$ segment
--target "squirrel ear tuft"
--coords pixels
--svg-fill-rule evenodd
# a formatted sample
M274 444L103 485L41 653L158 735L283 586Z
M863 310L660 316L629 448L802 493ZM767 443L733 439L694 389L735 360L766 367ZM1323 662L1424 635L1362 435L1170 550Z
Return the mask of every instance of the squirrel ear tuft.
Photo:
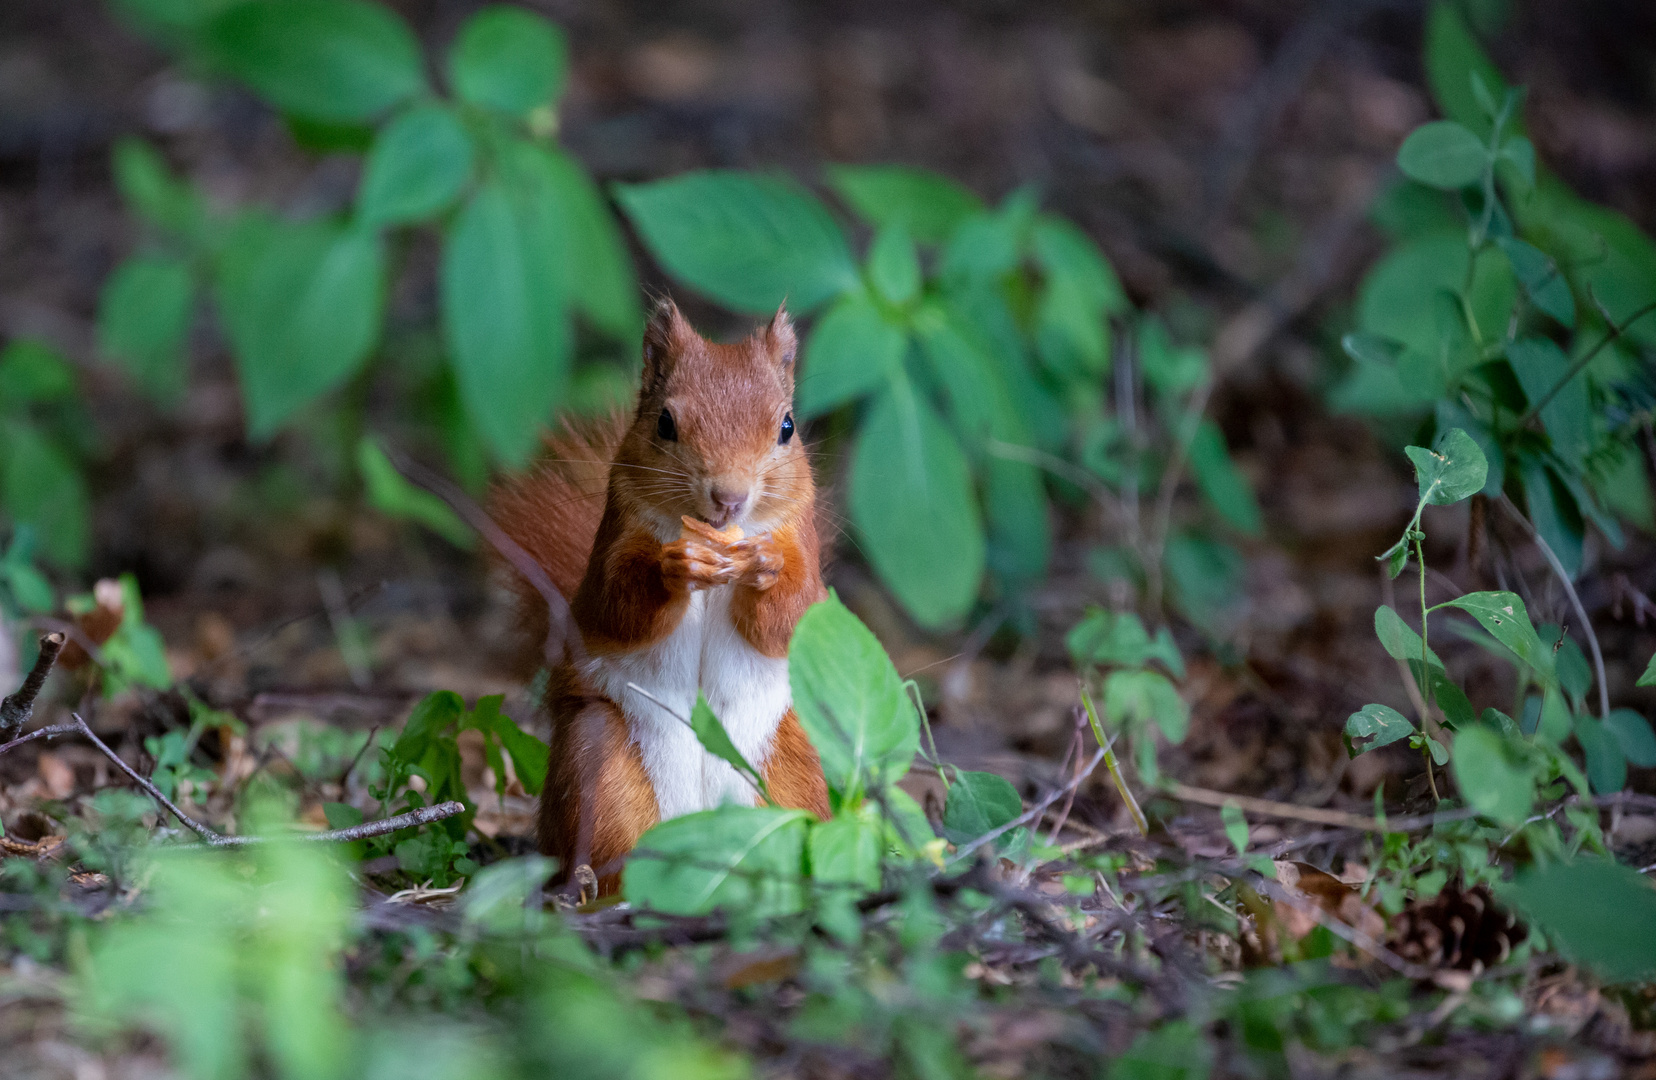
M647 394L667 378L686 343L696 335L671 298L662 296L656 304L647 323L643 337L643 386Z
M766 341L779 363L784 367L793 365L797 352L797 335L784 301L765 330Z

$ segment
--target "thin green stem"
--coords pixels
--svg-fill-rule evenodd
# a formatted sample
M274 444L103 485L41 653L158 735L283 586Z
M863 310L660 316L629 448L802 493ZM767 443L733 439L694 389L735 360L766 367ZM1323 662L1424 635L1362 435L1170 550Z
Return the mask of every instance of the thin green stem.
M1426 566L1423 554L1423 532L1415 527L1412 532L1418 569L1420 607L1422 614L1421 634L1422 646L1421 665L1422 701L1421 732L1423 740L1422 751L1434 802L1441 801L1435 784L1434 765L1429 744L1432 738L1430 731L1430 718L1433 701L1433 690L1430 665L1429 632L1429 610L1426 603Z
M1093 732L1104 753L1104 763L1115 786L1142 836L1148 836L1148 822L1121 772L1118 762L1113 752L1112 741L1107 739L1089 693L1084 683L1080 687L1080 696Z

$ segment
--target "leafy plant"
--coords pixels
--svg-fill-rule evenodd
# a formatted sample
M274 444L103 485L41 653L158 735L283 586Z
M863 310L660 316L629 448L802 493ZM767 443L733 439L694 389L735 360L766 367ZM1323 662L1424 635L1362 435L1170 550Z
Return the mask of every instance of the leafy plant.
M1429 18L1425 62L1434 94L1446 117L1412 131L1399 150L1397 163L1406 179L1384 197L1374 213L1398 244L1371 270L1360 289L1356 329L1342 339L1353 370L1332 392L1335 406L1378 416L1426 420L1440 433L1460 428L1481 447L1490 467L1480 494L1494 499L1510 493L1570 575L1580 572L1588 522L1615 547L1623 545L1622 519L1648 530L1656 526L1651 489L1632 436L1650 417L1656 400L1649 350L1656 345L1656 323L1645 317L1656 308L1656 245L1622 216L1583 201L1540 167L1522 121L1523 92L1507 87L1450 4L1439 2Z
M14 340L0 351L0 521L28 529L27 538L14 532L5 566L24 567L36 551L52 563L70 569L82 566L90 553L92 507L82 465L92 445L88 423L79 405L77 378L69 363L48 346L32 340ZM22 584L36 610L42 609L40 581L32 579ZM26 570L3 571L15 590Z
M914 168L835 166L827 177L836 194L875 231L860 264L841 225L823 203L795 181L775 175L712 171L617 188L617 199L652 254L677 280L738 311L767 314L785 300L797 313L821 312L803 348L797 407L802 417L842 415L852 426L847 504L863 553L914 619L929 628L956 624L977 602L986 570L1001 593L1013 596L1046 573L1053 539L1045 471L1074 482L1137 484L1146 449L1105 411L1104 385L1112 369L1113 323L1131 327L1131 310L1111 267L1090 239L1062 217L1040 211L1032 192L1019 190L993 209L953 181ZM1200 353L1174 348L1154 319L1137 323L1141 374L1173 418L1166 460L1192 466L1199 484L1224 519L1244 531L1258 531L1260 518L1250 490L1231 465L1218 430L1201 419L1207 365Z
M356 379L382 345L385 294L397 272L395 235L406 229L436 229L442 238L439 303L451 391L463 408L433 417L507 464L523 464L556 407L569 399L577 316L610 341L632 344L642 325L633 273L618 231L589 177L549 139L568 61L561 31L542 17L512 6L486 7L462 25L446 56L447 98L429 84L419 43L397 13L365 0L252 0L182 5L165 0L123 0L115 6L203 71L240 82L282 113L301 144L366 153L352 211L292 223L258 207L221 211L171 174L155 149L131 139L116 147L115 176L129 207L146 225L146 240L105 285L99 311L99 350L159 402L175 403L186 381L189 338L199 304L212 300L237 366L250 436L262 440L293 424L307 407Z
M1167 628L1161 627L1153 638L1135 613L1093 609L1068 633L1066 644L1074 664L1082 676L1084 698L1101 747L1109 744L1108 728L1125 737L1139 775L1146 784L1156 785L1161 777L1156 754L1155 730L1172 744L1182 743L1188 732L1190 710L1167 675L1182 679L1186 673L1183 659ZM1102 718L1093 706L1088 684L1101 679ZM1116 778L1123 797L1136 813L1137 808L1120 777ZM1163 670L1152 669L1152 661Z

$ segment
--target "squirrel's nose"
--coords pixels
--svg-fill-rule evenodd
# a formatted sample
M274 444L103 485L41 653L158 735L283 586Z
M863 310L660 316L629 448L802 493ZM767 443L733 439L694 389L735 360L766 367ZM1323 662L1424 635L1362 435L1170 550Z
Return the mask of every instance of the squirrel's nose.
M744 491L729 491L715 487L710 494L711 500L722 516L727 521L739 515L748 500L748 494Z

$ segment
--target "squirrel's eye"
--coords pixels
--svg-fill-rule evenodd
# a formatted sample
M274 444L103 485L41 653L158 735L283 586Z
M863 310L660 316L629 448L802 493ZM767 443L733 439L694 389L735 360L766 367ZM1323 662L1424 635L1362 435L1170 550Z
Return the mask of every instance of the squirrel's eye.
M787 444L791 439L794 433L795 426L790 413L786 414L781 424L778 442L780 444Z
M657 433L660 438L666 441L677 441L677 436L676 426L671 414L667 409L663 409L658 420Z

